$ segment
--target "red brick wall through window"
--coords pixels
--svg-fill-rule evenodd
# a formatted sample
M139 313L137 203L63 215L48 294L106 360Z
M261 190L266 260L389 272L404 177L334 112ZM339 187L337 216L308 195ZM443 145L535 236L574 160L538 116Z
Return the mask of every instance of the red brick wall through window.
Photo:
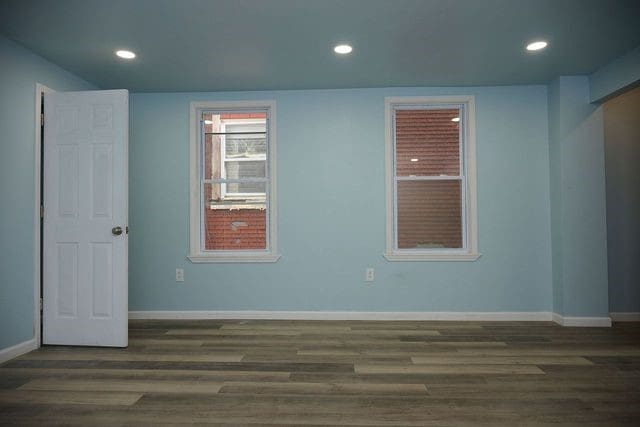
M247 250L251 249L258 250L262 250L266 248L266 210L262 209L211 209L205 208L206 212L205 237L205 250Z

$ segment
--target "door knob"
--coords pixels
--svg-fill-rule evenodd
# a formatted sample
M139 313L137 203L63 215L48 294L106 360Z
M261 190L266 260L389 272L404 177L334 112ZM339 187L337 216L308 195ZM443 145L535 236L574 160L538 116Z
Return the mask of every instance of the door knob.
M122 234L123 230L122 231L122 227L118 226L112 228L112 233L114 236L118 236Z

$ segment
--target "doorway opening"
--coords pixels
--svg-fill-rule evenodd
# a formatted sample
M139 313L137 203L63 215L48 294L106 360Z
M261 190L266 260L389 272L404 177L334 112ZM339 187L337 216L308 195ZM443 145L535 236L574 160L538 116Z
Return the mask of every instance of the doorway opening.
M640 216L640 170L638 166L640 160L640 87L635 87L603 103L605 154L607 229L609 301L610 314L614 321L640 321L640 265L637 261L640 257L640 224L637 220Z

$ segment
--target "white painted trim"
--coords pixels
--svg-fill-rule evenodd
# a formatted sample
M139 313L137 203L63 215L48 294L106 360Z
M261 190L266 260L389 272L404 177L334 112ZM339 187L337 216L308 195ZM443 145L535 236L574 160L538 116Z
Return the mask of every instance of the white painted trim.
M190 211L189 252L187 257L192 263L276 262L279 258L277 240L277 184L276 123L276 102L272 100L260 100L256 101L219 101L191 102L190 108ZM200 246L201 238L200 209L200 178L198 174L198 169L200 152L199 141L199 124L198 111L205 109L233 110L243 108L269 109L269 136L268 147L269 177L270 181L268 206L269 232L269 250L260 252L252 251L218 251L221 253L202 252Z
M4 349L0 350L0 364L10 360L23 354L27 353L36 349L39 347L35 337L28 340Z
M201 256L195 255L188 256L187 259L194 263L240 263L244 262L263 263L273 263L278 261L281 255L277 254L267 254L263 255L253 252L248 254L230 255L225 255L227 254L213 256L205 255Z
M481 255L478 250L477 193L476 142L476 113L474 96L409 96L407 97L385 97L385 180L386 202L386 249L383 255L389 261L476 261ZM430 250L424 252L396 250L394 239L394 180L394 142L392 115L394 106L399 104L410 105L463 104L465 117L463 121L465 134L463 139L464 145L466 188L462 194L466 194L466 236L467 246L466 250L457 252Z
M41 160L41 127L40 123L41 105L41 93L54 93L54 90L42 84L36 82L35 87L35 129L34 152L34 234L34 293L34 303L33 307L34 311L33 320L33 336L36 344L35 348L39 348L41 344L40 327L41 320L40 313L40 300L41 296L40 287L40 245L41 241L40 218L41 188L41 171L42 167Z
M571 327L611 327L611 319L607 317L564 317L556 313L548 312L372 312L350 311L257 311L253 310L231 311L129 311L129 319L161 319L166 320L177 319L230 319L263 320L357 320L390 321L534 321L548 322L552 321L562 326Z
M617 322L640 322L640 312L611 312L610 315L612 321Z
M347 311L254 311L249 310L245 311L129 311L129 319L236 319L311 320L381 320L390 321L399 320L446 321L552 321L552 312L369 312Z
M572 327L611 327L611 319L608 317L564 317L563 326Z
M563 324L563 317L557 313L552 313L552 321L562 326Z
M199 147L198 141L199 131L197 112L200 103L192 102L190 106L190 118L189 122L190 140L190 158L189 163L190 185L190 232L189 255L193 255L200 252L200 209L199 205L200 193L200 181L198 171Z
M427 253L420 254L402 253L386 253L382 255L389 261L475 261L482 255L478 253L464 253L456 254L435 253L431 254Z
M612 323L611 318L607 317L586 317L564 316L560 315L556 313L553 313L553 321L558 324L562 326L569 327L611 327Z

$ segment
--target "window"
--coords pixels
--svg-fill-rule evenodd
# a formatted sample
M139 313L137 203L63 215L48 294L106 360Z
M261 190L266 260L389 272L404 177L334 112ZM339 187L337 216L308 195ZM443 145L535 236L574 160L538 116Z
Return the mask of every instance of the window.
M275 104L271 102L239 102L191 103L191 133L190 260L194 262L273 262L278 260L276 241L275 167Z
M477 246L475 160L475 110L473 97L394 97L385 99L386 119L387 229L387 246L385 256L390 261L473 261L479 257Z

